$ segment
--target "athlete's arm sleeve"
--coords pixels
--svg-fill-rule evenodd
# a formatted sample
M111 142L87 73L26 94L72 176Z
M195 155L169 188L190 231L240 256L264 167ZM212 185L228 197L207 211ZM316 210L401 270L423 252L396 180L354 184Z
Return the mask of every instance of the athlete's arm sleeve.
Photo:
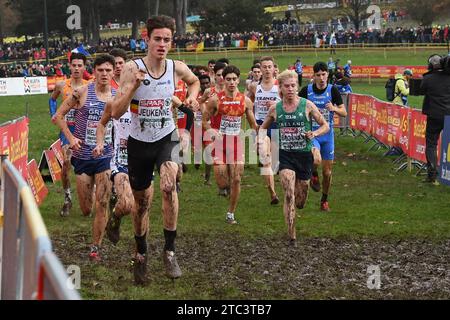
M179 110L186 114L187 118L186 124L186 128L185 129L189 132L193 124L194 119L194 115L193 111L189 108L183 105L183 104L179 107L178 108Z
M333 104L337 105L338 106L342 104L343 104L343 100L341 95L337 87L335 86L333 86L332 89L332 100Z
M299 95L301 97L307 99L307 87L304 87L300 90Z
M56 114L57 108L57 100L56 100L51 97L50 96L49 103L49 109L51 117L52 117Z

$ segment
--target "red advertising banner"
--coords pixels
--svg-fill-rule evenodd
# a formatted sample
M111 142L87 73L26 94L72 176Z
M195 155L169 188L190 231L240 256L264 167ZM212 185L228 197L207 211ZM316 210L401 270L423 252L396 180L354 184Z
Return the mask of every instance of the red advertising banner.
M33 159L27 164L28 178L27 180L30 187L32 191L38 206L41 205L44 200L48 194L48 190L38 169L36 161Z
M379 100L373 99L373 103L372 120L373 127L372 128L372 135L378 140L384 144L389 144L388 137L388 104Z
M428 72L427 66L352 66L352 78L387 78L395 76L398 73L402 74L405 69L409 69L413 71L414 78L421 78L424 73ZM303 68L303 77L311 77L313 74L313 70L312 66L307 66Z
M61 81L65 81L66 79L66 77L64 76L51 76L47 77L47 84L48 90L49 92L54 90L57 82Z
M388 124L387 140L387 144L391 146L402 148L401 141L401 126L402 120L401 115L401 111L403 107L395 104L389 103L384 103L387 110Z
M16 168L22 175L24 179L27 179L28 143L28 118L23 118L23 119L13 122L4 126L0 128L0 150L1 154L8 155L9 160Z
M410 125L411 109L406 107L403 107L399 106L400 108L400 123L399 136L400 136L399 140L400 146L404 153L408 155L409 155L410 143Z
M48 166L53 182L55 182L61 180L61 168L56 157L54 152L51 150L46 150L44 151Z
M420 110L413 109L411 110L410 133L410 145L409 152L408 156L413 159L423 162L426 162L425 150L426 142L425 138L426 124L426 116L422 114Z
M349 107L350 113L350 127L353 129L360 130L368 133L372 133L372 107L374 100L372 97L361 95L356 94L352 94L350 97Z
M61 166L63 166L64 159L61 142L59 138L58 140L53 143L50 147L50 148L54 153L57 159Z

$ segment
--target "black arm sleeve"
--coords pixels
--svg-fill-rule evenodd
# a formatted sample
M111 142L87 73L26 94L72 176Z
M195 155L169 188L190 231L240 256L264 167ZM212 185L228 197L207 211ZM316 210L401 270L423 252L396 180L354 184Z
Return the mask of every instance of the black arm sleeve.
M331 94L332 92L332 103L338 106L342 104L343 104L343 100L341 95L339 91L336 86L333 86L332 89Z
M307 86L306 86L302 88L299 93L299 96L303 98L307 99Z
M178 108L179 110L186 114L187 118L186 127L185 129L189 132L193 124L194 119L194 115L193 111L189 108L185 106L183 104L179 107Z

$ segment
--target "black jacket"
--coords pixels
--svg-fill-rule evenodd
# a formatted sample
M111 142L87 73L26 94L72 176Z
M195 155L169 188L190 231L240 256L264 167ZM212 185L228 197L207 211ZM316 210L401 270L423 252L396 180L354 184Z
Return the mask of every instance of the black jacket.
M450 115L450 75L442 71L437 71L425 74L422 81L421 86L421 90L425 96L423 103L422 113L426 115L431 118L440 119L444 118L445 115Z

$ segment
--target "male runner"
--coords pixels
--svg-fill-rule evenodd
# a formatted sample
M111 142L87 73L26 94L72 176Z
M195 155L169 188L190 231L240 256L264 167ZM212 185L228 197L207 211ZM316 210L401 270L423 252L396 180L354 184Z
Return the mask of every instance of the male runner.
M258 128L252 110L253 108L251 100L239 91L238 87L239 83L240 70L234 66L228 66L223 71L223 76L225 83L225 90L211 97L207 102L203 117L203 126L205 130L211 132L212 128L214 139L214 148L213 152L214 162L214 172L219 189L224 190L230 188L230 202L228 211L226 217L226 221L231 224L237 224L234 215L239 197L240 193L240 184L244 169L244 144L240 136L242 119L245 114L250 127L255 130ZM211 124L207 123L210 116L214 116L211 119Z
M107 102L113 98L115 91L110 85L113 74L115 62L113 57L105 54L97 57L94 62L95 82L76 89L70 97L66 99L54 117L54 121L60 128L69 141L73 154L71 160L76 176L78 196L81 210L84 216L90 215L92 210L94 184L96 185L95 198L95 218L93 224L93 242L89 256L92 260L99 261L100 257L99 249L102 241L107 221L107 205L109 200L111 188L110 177L110 163L113 151L111 137L112 124L108 126L107 133L105 139L107 143L103 155L95 158L93 152L96 145L96 130ZM73 135L71 132L64 117L72 109L76 109L75 118L75 129Z
M262 125L267 116L271 104L277 103L281 100L279 96L279 87L275 84L274 71L274 61L272 57L261 57L262 80L258 83L253 83L249 89L249 96L252 101L254 101L254 108L255 118L258 125ZM263 176L271 198L271 204L278 204L279 202L275 189L274 176L271 163L271 129L277 129L276 123L273 123L271 127L267 132L267 136L259 142L259 153L264 160L262 162L266 172Z
M135 199L134 222L136 248L134 264L134 277L136 283L141 284L146 281L147 252L148 214L151 198L150 189L155 163L160 174L160 188L162 195L162 208L165 244L162 256L166 271L166 275L171 278L177 278L181 276L181 271L178 265L175 254L175 243L178 214L178 196L176 190L177 163L173 161L173 152L177 145L176 137L172 138L172 134L177 135L172 110L172 100L177 82L182 79L188 86L189 95L185 101L185 105L196 109L198 105L197 100L200 85L198 80L184 62L170 60L166 58L171 46L175 25L174 19L169 16L152 16L147 22L148 40L148 52L144 58L128 62L125 66L121 76L118 94L112 104L112 116L116 119L120 118L127 110L130 104L131 118L130 135L128 139L128 164L130 183Z
M313 67L313 83L301 89L300 96L313 102L317 107L328 123L330 128L329 132L313 141L314 145L312 150L314 157L314 164L313 175L311 181L311 186L314 191L318 192L320 189L320 183L317 168L322 162L323 188L320 209L323 211L330 211L328 200L332 177L332 168L334 157L334 133L333 129L334 119L334 112L344 118L347 114L341 95L336 87L328 83L328 67L326 63L322 62L317 62ZM319 127L319 123L313 122L313 131Z
M311 101L298 97L298 74L293 70L286 70L281 73L278 78L280 87L280 93L282 101L271 107L267 117L260 129L259 134L260 139L265 137L265 131L270 128L272 123L276 121L280 130L279 135L279 148L280 174L282 186L285 193L284 204L284 211L285 221L288 227L289 245L296 246L296 230L295 226L296 214L295 207L302 209L306 203L313 162L313 157L311 152L312 146L312 139L318 136L325 134L329 129L328 125L316 107ZM320 125L315 131L311 126L312 118Z
M77 53L72 53L70 59L70 67L71 75L69 79L57 83L49 101L50 111L51 118L55 116L57 109L57 98L61 95L63 102L70 97L73 91L74 90L83 86L88 82L82 78L85 70L86 58L83 54ZM63 206L60 212L60 216L64 217L69 215L72 205L72 201L70 185L70 176L69 176L71 168L70 159L73 151L69 149L69 142L65 135L60 131L60 139L62 146L62 151L64 159L62 166L62 184L65 194L65 198ZM73 133L75 126L75 109L72 109L65 117L69 130Z

